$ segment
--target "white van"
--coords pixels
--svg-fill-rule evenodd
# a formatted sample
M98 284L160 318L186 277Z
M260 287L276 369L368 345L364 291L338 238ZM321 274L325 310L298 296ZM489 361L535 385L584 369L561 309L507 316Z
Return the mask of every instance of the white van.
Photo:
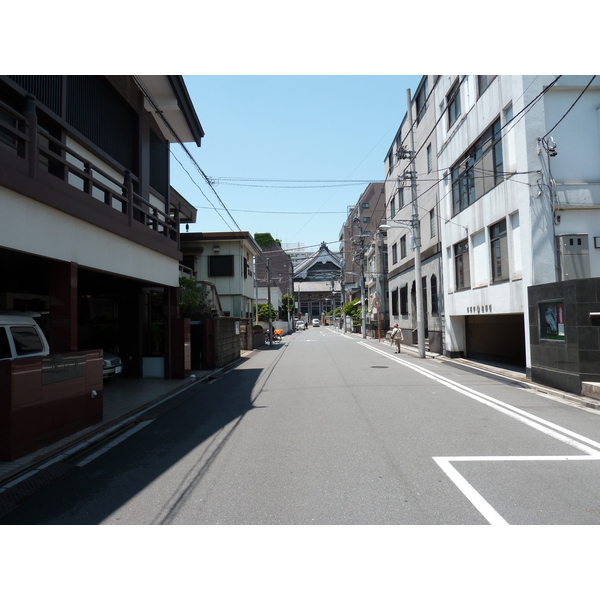
M46 356L50 353L48 343L41 329L33 317L40 317L39 313L8 311L0 314L0 360L9 360L20 358L39 356Z

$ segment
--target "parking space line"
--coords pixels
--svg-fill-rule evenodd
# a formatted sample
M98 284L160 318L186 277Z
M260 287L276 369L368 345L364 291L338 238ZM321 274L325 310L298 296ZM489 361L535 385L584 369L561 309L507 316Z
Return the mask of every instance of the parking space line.
M533 462L552 461L600 461L600 455L568 455L564 456L466 456L444 457L433 457L433 459L455 485L491 525L510 525L468 481L451 463L456 462L506 462L529 461Z

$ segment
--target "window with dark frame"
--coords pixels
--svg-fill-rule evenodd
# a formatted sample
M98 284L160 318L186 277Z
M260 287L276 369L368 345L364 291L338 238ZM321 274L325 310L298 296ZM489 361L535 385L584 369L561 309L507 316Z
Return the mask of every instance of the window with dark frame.
M427 147L427 170L430 174L433 169L432 145L430 143Z
M439 314L438 300L437 276L434 273L431 277L431 310L432 314Z
M408 288L405 284L400 290L400 315L408 315Z
M234 276L234 255L216 255L208 257L208 273L209 277L228 276Z
M508 280L509 276L508 259L508 251L507 236L506 219L495 224L490 227L490 242L492 269L492 281L495 283Z
M457 81L452 87L450 91L447 96L447 104L448 122L448 126L451 127L457 120L461 113L460 90L460 81Z
M398 308L398 290L397 288L393 290L392 289L391 298L391 307L392 315L399 315Z
M469 248L467 240L464 240L454 246L455 281L455 286L457 290L469 289L471 287L470 280L469 253Z
M503 180L503 156L500 129L500 119L497 119L483 134L477 141L459 160L451 169L452 185L453 216L464 210L492 189Z
M496 77L496 75L477 75L478 92L478 96L480 96L484 93L491 83Z
M427 96L428 98L428 80L429 79L425 78L421 87L417 91L415 98L415 103L417 116L416 117L417 124L420 122L428 107Z
M392 219L394 218L396 213L396 209L395 196L393 196L390 201L390 219Z
M406 235L405 235L401 237L400 241L401 257L402 259L406 258L407 254L406 239Z
M396 264L398 261L398 257L397 244L393 244L392 247L392 264Z

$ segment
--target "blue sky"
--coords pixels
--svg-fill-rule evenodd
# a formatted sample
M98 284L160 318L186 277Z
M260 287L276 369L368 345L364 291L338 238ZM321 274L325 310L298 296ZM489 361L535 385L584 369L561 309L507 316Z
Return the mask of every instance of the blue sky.
M227 231L240 229L251 233L268 232L285 243L300 242L310 246L337 241L348 206L355 204L369 181L384 179L384 159L406 111L406 89L415 90L422 76L319 75L275 76L234 75L230 76L183 76L205 134L200 149L193 144L185 144L204 173L214 181L218 199L182 149L172 145L171 184L190 202L199 209L197 223L190 226L190 231ZM219 198L231 213L232 220L222 208Z

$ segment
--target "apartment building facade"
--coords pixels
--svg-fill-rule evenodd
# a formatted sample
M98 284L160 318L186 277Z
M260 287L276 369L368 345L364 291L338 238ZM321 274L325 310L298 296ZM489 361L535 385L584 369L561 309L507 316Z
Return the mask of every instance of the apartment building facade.
M388 313L391 324L398 323L403 332L404 339L410 343L418 343L417 288L415 261L415 253L420 247L421 261L421 287L425 338L431 351L443 353L443 322L444 308L440 218L439 171L437 163L437 111L434 99L439 77L427 75L422 78L411 100L404 117L384 160L388 264ZM414 224L418 220L418 229Z
M263 252L250 233L242 231L240 232L217 232L181 233L181 250L183 254L183 263L192 273L193 278L200 282L212 283L218 295L223 316L246 318L253 318L256 288L255 265L256 260Z
M164 338L162 347L168 375L174 372L170 318L175 317L180 257L179 228L189 204L171 188L169 180L169 144L173 142L193 142L199 145L204 134L181 76L0 76L0 207L3 217L0 223L1 280L0 309L32 309L42 313L52 353L98 347L121 354L128 376L144 376L144 357L150 355L150 322L162 322ZM168 113L168 124L159 115Z
M339 238L340 245L339 250L341 256L343 272L342 274L345 303L355 299L360 299L360 289L361 273L364 277L366 270L366 251L375 238L376 232L385 213L385 199L384 184L380 182L374 182L367 185L356 204L348 206L348 212L347 217L340 231Z
M445 75L438 78L432 102L438 112L436 128L442 242L444 262L445 353L450 356L465 356L523 365L531 372L531 326L538 330L538 315L528 309L527 295L529 286L600 276L600 249L593 245L600 235L600 152L597 108L600 104L600 81L589 76L471 76Z

